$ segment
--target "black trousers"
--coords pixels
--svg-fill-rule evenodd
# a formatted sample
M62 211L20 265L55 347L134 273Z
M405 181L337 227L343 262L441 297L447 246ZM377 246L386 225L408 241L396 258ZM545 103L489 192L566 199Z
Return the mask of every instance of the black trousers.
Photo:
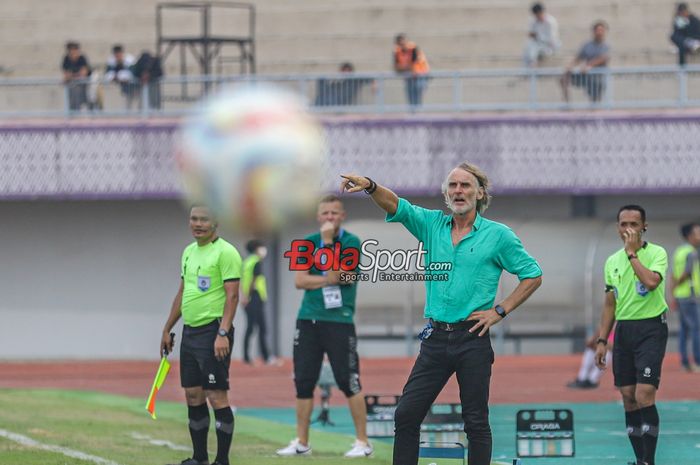
M420 426L432 404L451 376L455 373L459 385L463 419L468 440L468 465L489 465L492 451L492 436L488 417L489 413L488 404L491 371L494 355L488 333L480 337L465 330L447 331L435 329L430 337L422 341L420 352L400 398L395 414L395 435L393 457L393 465L416 465L418 461Z
M269 353L266 340L266 324L264 312L264 303L257 292L251 292L250 301L245 308L247 319L247 325L244 340L244 359L247 363L251 361L249 347L250 349L250 339L255 329L258 328L258 339L261 357L267 362L269 358Z

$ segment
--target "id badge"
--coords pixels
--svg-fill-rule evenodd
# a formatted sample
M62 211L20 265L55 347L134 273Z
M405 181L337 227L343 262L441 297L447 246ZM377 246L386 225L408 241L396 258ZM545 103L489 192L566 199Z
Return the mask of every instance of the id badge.
M211 286L211 277L207 276L201 276L201 275L197 277L197 281L198 289L203 292L206 292Z
M343 306L341 290L339 286L328 286L322 288L325 309L331 309L338 308Z

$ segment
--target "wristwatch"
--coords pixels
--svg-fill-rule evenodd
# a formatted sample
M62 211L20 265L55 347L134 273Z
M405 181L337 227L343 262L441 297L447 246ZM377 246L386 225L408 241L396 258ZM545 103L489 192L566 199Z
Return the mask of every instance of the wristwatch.
M503 307L499 304L500 305L496 305L494 308L496 312L502 319L506 317L507 315L507 313Z
M602 338L598 338L596 342L596 344L602 344L606 346L607 346L607 340Z
M631 260L639 257L634 253L630 254L627 255L629 256L627 256L629 260Z
M228 333L225 329L219 328L217 334L222 337L227 337Z

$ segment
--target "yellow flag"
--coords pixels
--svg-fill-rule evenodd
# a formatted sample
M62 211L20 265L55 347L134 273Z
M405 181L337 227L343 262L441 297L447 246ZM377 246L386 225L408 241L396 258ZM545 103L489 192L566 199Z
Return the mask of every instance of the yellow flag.
M170 364L164 355L162 358L156 375L147 401L146 408L150 414L153 419L156 419L155 411L155 407L156 397L164 382L169 372L170 368Z

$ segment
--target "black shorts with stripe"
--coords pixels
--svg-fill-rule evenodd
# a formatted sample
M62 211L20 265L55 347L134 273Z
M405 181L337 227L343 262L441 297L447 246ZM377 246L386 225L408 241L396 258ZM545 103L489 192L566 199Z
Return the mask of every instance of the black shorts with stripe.
M666 312L656 317L639 320L626 320L618 321L616 325L613 352L613 369L615 386L619 387L640 384L650 384L659 388L662 365L668 338L668 329L666 319Z
M293 351L294 367L294 375L297 398L302 399L313 398L313 392L319 378L325 353L328 357L338 389L348 397L358 394L361 390L359 371L359 358L357 350L357 340L354 324L311 320L297 320Z
M181 386L185 388L192 387L201 387L206 390L229 390L229 383L230 352L233 345L234 329L230 329L228 334L229 346L229 355L223 360L217 360L214 351L214 345L221 320L216 319L206 325L195 327L184 325L183 334L180 350L180 370Z

